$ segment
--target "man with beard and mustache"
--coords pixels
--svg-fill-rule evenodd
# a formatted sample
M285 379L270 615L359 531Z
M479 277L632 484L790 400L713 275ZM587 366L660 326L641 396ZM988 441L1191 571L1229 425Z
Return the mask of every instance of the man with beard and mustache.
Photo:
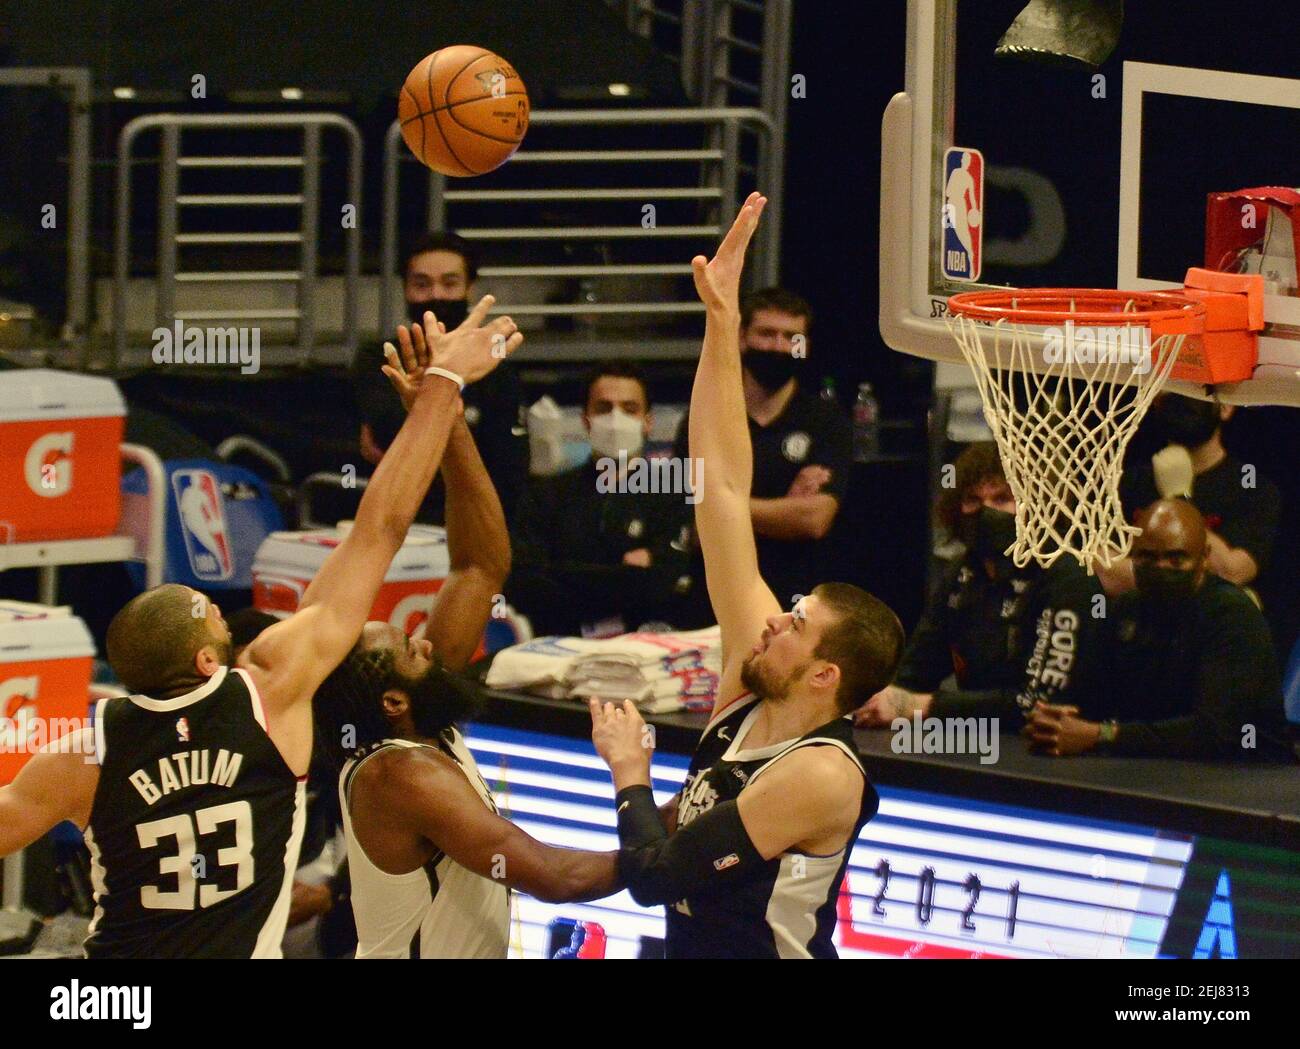
M900 717L997 717L1001 731L1017 731L1036 702L1066 703L1091 687L1091 678L1101 667L1103 592L1096 576L1089 576L1073 558L1061 557L1047 570L1033 563L1018 568L1005 552L1014 541L1016 500L1009 487L996 445L992 441L970 444L954 462L954 487L942 489L934 515L944 531L963 542L964 555L946 565L908 642L895 681L854 712L859 727L885 729Z
M217 605L187 586L163 585L134 598L113 619L106 638L109 663L131 695L98 702L93 727L67 734L33 757L9 786L0 789L0 856L22 848L65 819L86 829L96 908L85 950L90 957L279 957L303 831L307 772L313 749L312 699L319 685L351 650L444 453L464 384L482 377L523 341L508 317L482 325L493 299L487 295L457 330L438 334L409 416L363 496L353 529L323 563L292 616L266 629L233 659L232 635Z
M463 418L452 431L443 461L451 574L438 592L432 612L413 639L386 622L368 622L351 652L322 684L315 697L319 754L339 768L338 788L345 829L358 958L504 958L508 947L511 887L549 902L566 902L607 896L619 889L614 855L557 848L541 843L498 814L492 796L456 724L474 715L478 692L457 674L472 657L510 568L510 545L501 504ZM399 331L401 375L392 356L387 371L406 407L414 401L405 376L421 374L426 341L418 328Z
M1280 496L1277 488L1264 476L1251 476L1248 484L1242 463L1226 451L1222 437L1223 427L1233 416L1235 407L1166 393L1159 395L1149 414L1152 428L1168 443L1186 448L1191 461L1190 497L1205 519L1207 534L1207 568L1214 574L1238 585L1258 588L1267 571L1280 519ZM1121 485L1121 495L1128 517L1155 501L1162 493L1158 488L1152 462L1139 462L1126 469Z
M752 193L712 260L693 258L694 283L707 311L703 347L693 386L689 437L691 452L707 465L695 510L709 593L721 632L723 668L712 715L700 738L680 793L657 811L651 786L652 739L633 704L591 704L594 744L612 772L620 841L619 872L638 904L667 906L665 951L668 958L834 958L837 897L853 843L879 804L856 750L848 713L891 680L903 642L902 624L882 601L847 583L821 583L786 613L759 571L750 506L752 459L741 380L739 285L746 250L767 200Z
M528 445L518 417L524 393L511 362L505 362L489 376L463 391L464 416L509 518L526 479ZM463 321L475 292L479 262L472 244L454 233L434 229L410 242L403 261L403 295L408 325L421 325L425 310L433 310L450 331ZM399 399L379 372L383 361L379 345L371 344L358 351L353 371L353 385L361 421L359 440L362 457L372 465L377 465L405 418ZM441 480L436 479L417 519L443 525L445 516L445 490Z
M1037 751L1053 756L1069 756L1094 750L1104 754L1185 758L1250 758L1289 761L1295 756L1286 738L1279 671L1268 628L1260 611L1242 589L1208 571L1205 521L1194 506L1181 500L1159 500L1136 516L1143 533L1135 539L1131 557L1135 569L1136 589L1117 598L1112 609L1108 672L1094 693L1081 697L1081 705L1038 704L1023 732Z

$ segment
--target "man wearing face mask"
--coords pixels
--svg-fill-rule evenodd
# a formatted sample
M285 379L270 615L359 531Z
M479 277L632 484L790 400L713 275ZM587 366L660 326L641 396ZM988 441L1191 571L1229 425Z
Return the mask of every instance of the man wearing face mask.
M1027 712L1042 700L1061 704L1088 688L1100 665L1099 651L1103 642L1099 582L1066 556L1045 570L1032 563L1019 569L1004 552L1015 541L1015 502L993 441L970 445L955 461L955 487L943 490L936 507L938 526L961 541L965 554L946 568L931 594L922 618L910 636L893 684L873 697L854 714L859 727L888 728L896 717L996 717L1003 731L1020 729ZM955 676L955 686L944 683Z
M801 296L782 288L766 288L747 296L741 305L742 382L753 452L753 474L750 513L757 545L760 572L780 601L787 605L816 582L836 575L826 540L847 492L852 456L852 430L847 414L802 387L808 376L808 335L812 309ZM681 419L674 453L687 457L689 418ZM697 560L697 576L702 570L702 561Z
M1135 539L1132 554L1137 589L1116 598L1110 619L1113 635L1108 645L1109 667L1102 686L1083 696L1081 706L1046 703L1037 705L1023 732L1037 751L1057 757L1095 751L1108 754L1194 758L1235 758L1294 759L1291 745L1286 741L1279 670L1267 625L1257 607L1240 588L1208 571L1207 534L1202 516L1191 503L1178 499L1158 501L1136 515L1142 534Z
M632 630L649 621L674 621L682 598L692 587L689 551L693 506L682 491L646 490L644 444L653 422L647 383L636 365L611 361L594 368L586 387L583 420L591 438L592 457L582 465L554 476L531 479L520 501L512 535L514 567L506 592L512 604L527 615L537 633L607 635Z
M511 362L504 361L489 377L463 391L464 415L508 517L526 478L527 446L523 428L519 424L519 410L524 394ZM452 232L432 231L414 241L405 255L403 291L408 325L423 325L425 312L431 309L450 332L466 318L478 275L478 262L471 244ZM359 349L354 365L353 379L361 421L359 440L362 457L373 466L378 464L405 418L400 402L379 369L384 363L382 348L377 344ZM434 481L417 521L441 524L445 522L445 490L441 477Z
M1215 575L1243 586L1259 587L1261 575L1266 573L1280 517L1280 497L1277 489L1267 478L1243 471L1243 464L1227 452L1222 441L1222 426L1232 417L1235 407L1166 393L1158 397L1149 416L1153 428L1170 444L1185 447L1190 455L1193 473L1190 497L1205 519L1207 531L1207 567ZM1127 468L1120 486L1123 505L1130 520L1135 511L1159 498L1153 465L1141 461Z

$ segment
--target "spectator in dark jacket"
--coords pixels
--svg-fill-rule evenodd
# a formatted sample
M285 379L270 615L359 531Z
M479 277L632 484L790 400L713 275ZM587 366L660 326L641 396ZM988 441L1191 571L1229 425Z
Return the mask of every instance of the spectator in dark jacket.
M1260 757L1290 761L1293 756L1285 738L1280 675L1267 624L1244 590L1208 571L1206 529L1201 514L1186 500L1161 500L1139 513L1137 521L1143 529L1131 552L1137 587L1114 603L1107 674L1097 688L1075 705L1040 703L1031 715L1024 733L1037 750L1057 757L1093 751L1112 754L1192 758Z
M1014 501L995 444L983 441L966 448L955 464L954 488L944 490L935 509L941 526L962 541L966 552L946 569L907 645L893 685L874 696L854 714L859 727L888 728L895 718L919 714L934 717L997 717L1003 731L1017 730L1036 701L1062 702L1075 696L1096 669L1105 603L1099 583L1067 555L1045 570L1032 563L1018 568L1005 553L1015 540Z
M505 592L513 605L528 616L536 633L607 635L631 630L649 621L673 623L676 608L693 584L689 570L693 497L684 486L693 479L685 462L644 457L643 444L653 422L648 387L639 369L627 363L609 362L595 367L586 386L583 420L591 436L593 457L581 465L553 476L532 478L520 502L511 536L514 568Z

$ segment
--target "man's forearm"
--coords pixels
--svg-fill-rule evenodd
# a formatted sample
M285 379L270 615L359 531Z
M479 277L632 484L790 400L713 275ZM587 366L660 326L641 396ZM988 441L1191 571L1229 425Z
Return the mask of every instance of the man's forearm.
M547 862L529 886L518 886L545 903L577 902L597 899L613 894L622 888L617 869L617 852L597 853L554 847L547 849Z
M500 499L463 417L459 417L453 426L442 462L442 469L446 490L446 527L450 567L453 572L473 567L478 568L502 584L510 572L511 560L510 540Z
M354 530L360 532L386 533L391 536L404 537L415 517L441 462L455 416L456 386L448 380L431 376L424 383L403 425L376 470L364 493L357 512Z
M751 497L749 503L755 532L766 537L791 541L820 539L830 532L838 507L832 495L820 494L803 496L787 496L766 499Z
M748 497L752 481L752 451L744 402L739 349L739 316L735 310L710 308L706 315L705 337L692 391L689 419L689 449L692 456L708 463L711 486L720 486Z

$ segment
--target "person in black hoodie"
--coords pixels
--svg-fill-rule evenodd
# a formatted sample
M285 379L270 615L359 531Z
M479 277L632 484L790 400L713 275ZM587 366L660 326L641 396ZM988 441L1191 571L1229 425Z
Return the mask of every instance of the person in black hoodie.
M1071 701L1096 668L1105 601L1099 581L1066 555L1046 570L1033 563L1018 568L1005 553L1015 539L1015 502L993 442L978 442L968 447L956 460L954 486L944 490L935 509L939 524L962 541L966 552L944 570L909 641L893 683L854 712L858 727L888 728L897 717L997 717L1003 731L1018 730L1035 703Z
M1268 627L1260 611L1242 589L1209 571L1206 529L1202 515L1189 501L1160 500L1138 513L1137 523L1143 530L1131 552L1137 589L1117 598L1110 620L1113 634L1108 646L1108 671L1081 700L1081 705L1039 704L1023 730L1035 750L1058 757L1094 751L1108 754L1189 758L1259 758L1288 761L1295 756L1285 734L1280 675Z

